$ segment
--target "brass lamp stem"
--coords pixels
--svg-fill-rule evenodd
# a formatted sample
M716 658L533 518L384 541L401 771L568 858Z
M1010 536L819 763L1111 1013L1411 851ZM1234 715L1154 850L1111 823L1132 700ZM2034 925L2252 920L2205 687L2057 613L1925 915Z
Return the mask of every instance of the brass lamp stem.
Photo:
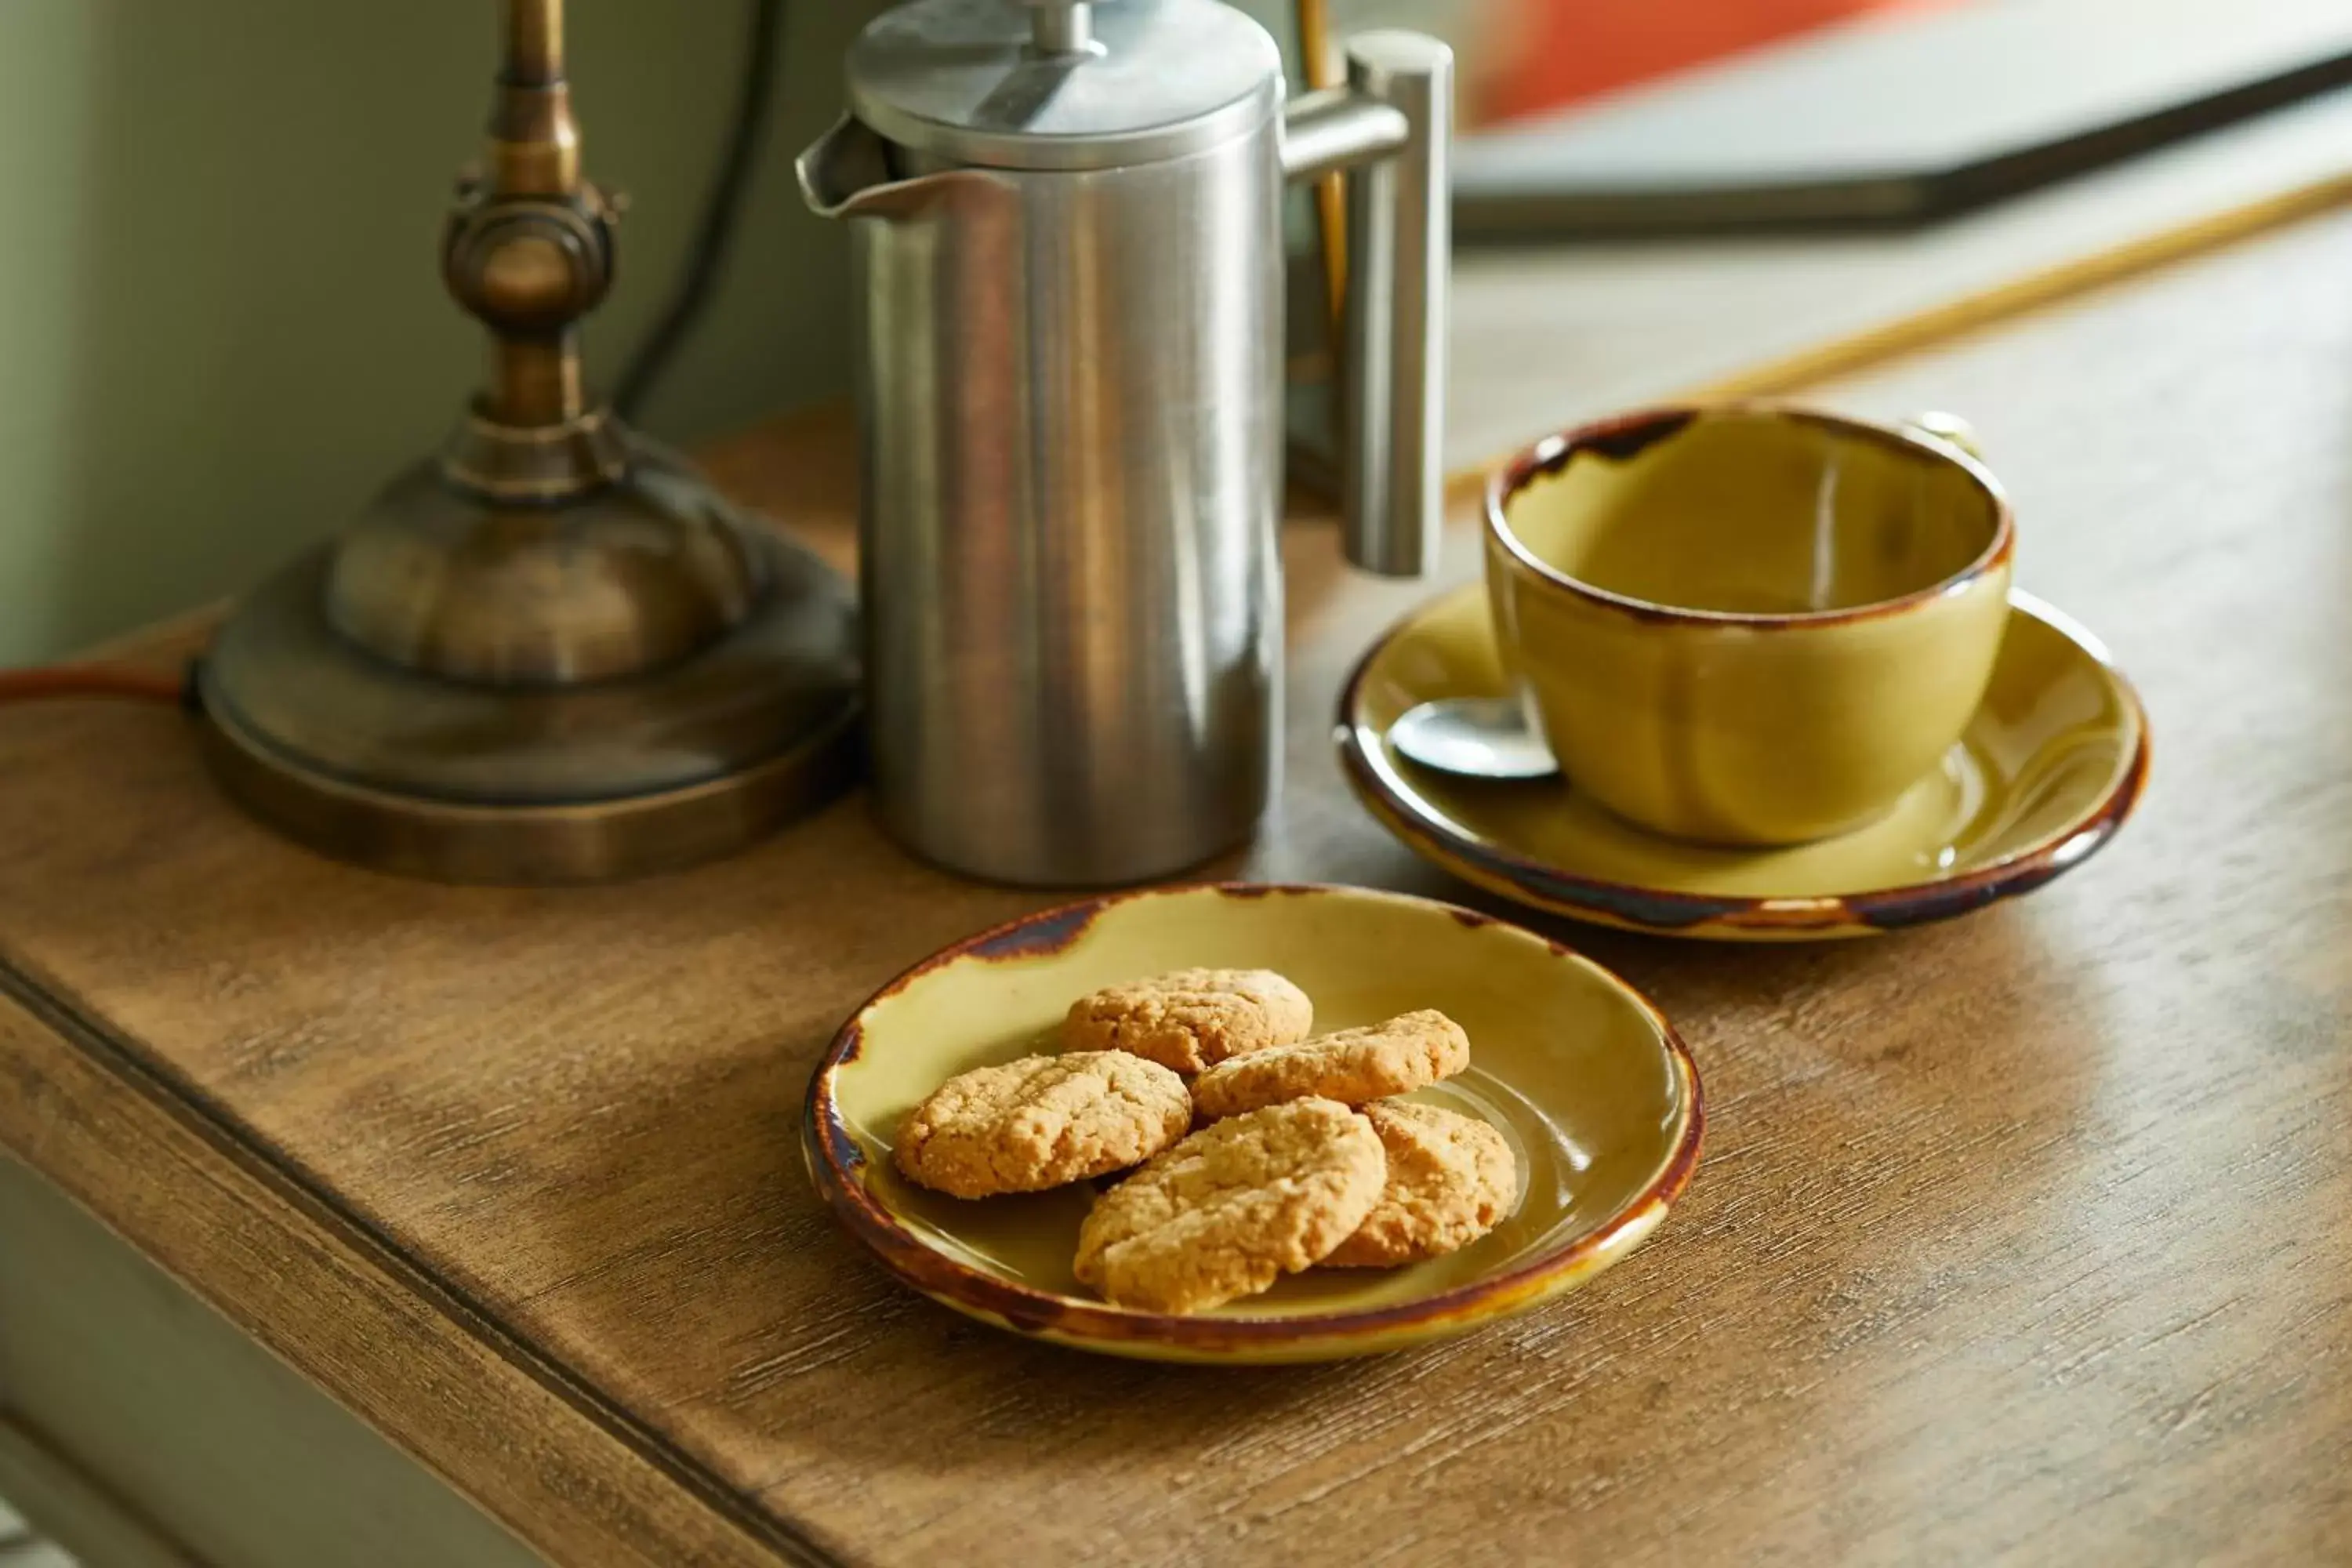
M506 56L499 78L499 95L489 129L493 191L498 195L566 198L576 194L580 184L577 127L572 116L563 63L562 0L506 0Z
M506 5L507 52L503 79L509 83L535 85L560 83L563 76L563 17L560 0L525 1Z
M519 427L556 426L578 422L586 411L577 331L566 329L550 338L494 337L489 346L488 384L484 395L484 413L499 425Z
M602 300L612 280L614 204L580 174L579 133L563 70L562 0L505 0L504 47L486 146L488 177L463 177L444 244L444 279L457 301L483 322L491 339L478 420L461 432L444 459L452 480L507 499L559 500L612 480L619 443L602 436L610 416L590 405L583 388L577 321Z

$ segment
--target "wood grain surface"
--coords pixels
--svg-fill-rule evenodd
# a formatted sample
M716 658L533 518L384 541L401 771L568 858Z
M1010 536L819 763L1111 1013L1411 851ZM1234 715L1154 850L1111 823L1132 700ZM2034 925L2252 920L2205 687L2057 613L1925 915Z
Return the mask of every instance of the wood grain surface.
M0 714L0 951L25 1010L0 1017L0 1138L558 1561L741 1562L753 1551L860 1562L2295 1562L2352 1558L2352 214L2336 214L1824 389L1827 401L1883 415L1948 406L1971 416L2021 507L2021 581L2104 634L2147 700L2157 763L2142 813L2098 860L2039 894L1954 923L1860 944L1729 950L1549 926L1630 976L1677 1019L1706 1075L1710 1140L1686 1201L1645 1250L1574 1297L1463 1342L1318 1369L1202 1371L1097 1361L994 1334L892 1287L816 1206L793 1142L803 1083L824 1040L866 993L939 944L1048 900L952 881L890 848L854 799L731 863L633 886L558 892L439 889L340 868L277 841L216 799L175 716L110 706ZM1344 574L1324 523L1288 531L1293 644L1286 793L1257 847L1214 873L1368 882L1479 901L1390 842L1344 797L1326 733L1339 677L1373 633L1425 591ZM845 552L849 496L844 432L820 420L755 435L714 455L727 483Z

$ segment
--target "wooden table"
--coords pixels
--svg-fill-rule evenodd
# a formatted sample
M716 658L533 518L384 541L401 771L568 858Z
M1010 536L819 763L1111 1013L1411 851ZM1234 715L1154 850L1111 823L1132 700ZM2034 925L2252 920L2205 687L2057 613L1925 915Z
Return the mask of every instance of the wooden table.
M560 1563L1511 1562L2309 1562L2352 1557L2352 214L2335 214L1826 388L1847 407L1967 411L2021 502L2021 580L2107 637L2151 709L2157 765L2142 813L2100 858L2037 895L1954 923L1853 945L1726 950L1553 927L1644 987L1680 1022L1706 1075L1709 1142L1686 1201L1647 1249L1577 1296L1459 1343L1366 1363L1243 1373L1128 1365L1031 1345L971 1324L897 1289L835 1229L801 1173L793 1126L814 1054L863 994L934 946L1046 900L953 881L896 853L853 799L746 857L685 876L588 891L453 890L322 862L245 823L209 790L182 721L159 710L54 706L0 716L0 1144L541 1553ZM1339 676L1371 634L1423 592L1344 575L1324 523L1291 528L1290 784L1259 846L1219 872L1377 883L1477 901L1387 840L1344 796L1325 734ZM850 501L838 426L802 422L724 448L713 467L743 495L845 551ZM68 1371L21 1360L0 1370L16 1436L69 1460L107 1437L46 1431L27 1405ZM147 1521L203 1556L201 1499ZM353 1531L334 1561L414 1562ZM477 1556L521 1552L485 1526Z

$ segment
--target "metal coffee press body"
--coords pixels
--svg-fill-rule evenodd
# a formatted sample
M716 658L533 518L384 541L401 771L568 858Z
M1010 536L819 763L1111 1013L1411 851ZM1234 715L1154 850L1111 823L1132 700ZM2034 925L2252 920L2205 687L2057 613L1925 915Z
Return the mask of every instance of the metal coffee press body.
M1349 180L1342 445L1346 553L1360 567L1399 576L1427 571L1438 542L1452 56L1441 42L1385 31L1350 41L1348 85L1287 105L1278 47L1257 23L1218 0L1105 0L1100 4L916 0L869 24L847 55L848 113L798 162L804 195L817 212L853 220L863 453L862 572L873 786L886 827L918 853L961 872L1022 884L1114 884L1175 872L1244 840L1277 787L1283 650L1278 527L1286 432L1284 185L1343 169Z

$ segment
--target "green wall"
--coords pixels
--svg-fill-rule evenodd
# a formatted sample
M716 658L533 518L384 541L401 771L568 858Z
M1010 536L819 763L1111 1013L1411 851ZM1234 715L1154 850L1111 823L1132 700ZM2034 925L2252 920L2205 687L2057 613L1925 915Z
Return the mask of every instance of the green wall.
M495 62L492 0L0 0L0 665L40 659L237 589L352 512L385 477L431 447L461 405L477 366L477 336L439 289L434 246L456 169L475 154ZM800 210L790 157L835 111L838 58L876 0L793 0L779 108L742 229L712 310L644 417L657 435L691 440L845 385L845 253L837 236ZM572 68L589 173L634 198L621 237L621 281L590 332L591 375L608 379L664 300L720 149L747 20L742 0L572 0Z

